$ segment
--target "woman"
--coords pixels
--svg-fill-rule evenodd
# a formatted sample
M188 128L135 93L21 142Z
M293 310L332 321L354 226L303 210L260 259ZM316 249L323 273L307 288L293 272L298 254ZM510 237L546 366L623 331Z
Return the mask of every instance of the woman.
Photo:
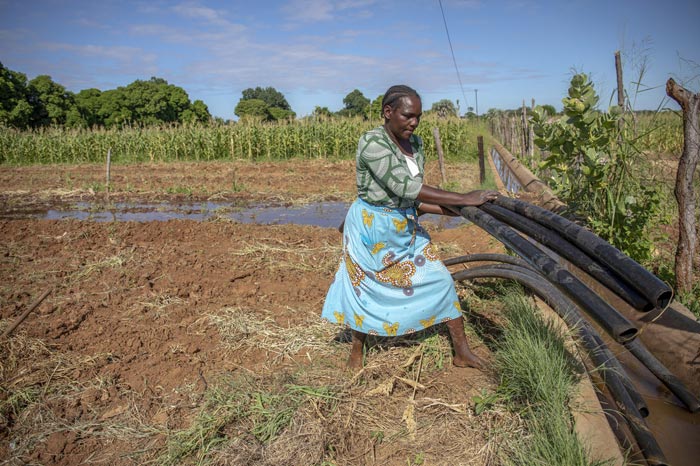
M343 236L343 256L338 270L328 292L322 313L322 319L349 326L352 330L352 347L347 366L354 368L362 367L362 351L367 334L386 336L409 334L442 322L447 324L455 353L453 364L459 367L481 367L481 360L472 353L466 339L460 305L450 274L440 260L427 232L418 224L417 217L420 213L451 214L444 206L478 206L498 196L497 191L475 191L464 194L445 191L423 184L425 158L421 139L413 134L422 116L422 102L416 91L407 86L399 85L387 89L382 102L384 125L369 131L360 138L356 159L356 175L358 198L351 206L341 229Z

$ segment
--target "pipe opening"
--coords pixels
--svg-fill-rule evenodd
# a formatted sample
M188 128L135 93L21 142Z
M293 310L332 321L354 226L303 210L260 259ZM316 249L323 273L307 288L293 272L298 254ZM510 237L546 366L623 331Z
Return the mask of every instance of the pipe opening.
M666 308L670 303L673 297L673 292L671 291L664 291L658 296L656 302L657 302L657 306L662 309Z
M622 342L629 341L633 340L637 335L638 333L638 329L634 328L628 328L618 334L618 342Z

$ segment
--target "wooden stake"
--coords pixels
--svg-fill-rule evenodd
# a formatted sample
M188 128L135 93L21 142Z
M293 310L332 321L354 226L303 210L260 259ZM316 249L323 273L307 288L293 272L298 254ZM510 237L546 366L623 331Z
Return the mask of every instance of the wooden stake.
M51 289L48 289L12 324L3 332L2 337L4 338L10 335L29 315L32 311L38 307L45 298L51 293Z
M479 162L479 168L480 184L483 185L485 181L485 168L484 153L483 140L483 136L479 135L478 134L477 139L478 156Z
M528 154L528 139L529 135L527 117L527 112L525 102L523 98L522 105L521 123L522 125L522 140L521 138L522 146L521 157L525 158Z
M107 156L106 167L106 190L107 198L109 198L110 185L111 165L111 146L108 150Z
M618 105L624 114L625 108L624 90L623 83L623 72L622 68L620 52L616 51L614 55L615 57L615 63L617 79L617 95ZM620 118L618 121L619 130L622 131L624 124L624 119Z
M444 164L444 157L439 132L439 130L436 126L433 130L433 134L438 154L438 158L441 175L442 183L443 187L447 182L445 169Z

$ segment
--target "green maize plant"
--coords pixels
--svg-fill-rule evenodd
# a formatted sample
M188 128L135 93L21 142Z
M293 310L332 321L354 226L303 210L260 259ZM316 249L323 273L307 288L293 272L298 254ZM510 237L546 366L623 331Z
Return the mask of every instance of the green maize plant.
M120 163L223 160L229 159L258 160L284 160L294 158L308 158L346 159L354 157L359 137L362 133L382 123L359 118L307 118L293 121L266 122L245 120L230 124L190 125L171 125L140 127L77 129L49 128L27 131L0 127L0 163L16 165L43 164L69 164L102 162L110 148L113 162ZM437 127L440 133L443 150L447 159L463 160L476 158L476 138L478 134L487 134L486 128L473 121L426 116L416 133L423 138L428 158L437 156L431 128Z

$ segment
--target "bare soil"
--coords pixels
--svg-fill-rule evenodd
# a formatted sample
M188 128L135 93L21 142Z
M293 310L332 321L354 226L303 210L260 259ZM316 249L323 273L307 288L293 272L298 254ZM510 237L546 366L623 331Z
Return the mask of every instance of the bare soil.
M12 167L0 166L0 332L9 327L45 289L52 292L9 338L0 338L0 464L187 464L204 462L195 452L208 451L206 460L216 464L307 465L332 458L333 464L497 464L501 439L523 436L518 415L493 408L476 417L475 402L497 385L493 371L451 368L449 342L443 329L437 329L437 351L424 341L375 343L361 372L352 374L343 367L349 351L346 335L319 322L320 310L340 255L340 236L336 229L299 225L278 226L235 223L231 221L103 222L32 220L26 215L82 201L106 204L118 201L173 203L214 200L237 206L262 204L291 205L329 201L351 201L355 195L353 161L298 160L283 162L178 163L113 166L108 187L103 165ZM266 443L252 438L253 421L232 418L233 403L216 397L222 386L245 392L248 406L269 407L259 393L278 394L281 389L300 386L332 386L344 397L332 409L317 400L303 406L275 442ZM482 331L497 332L499 316L487 298L489 290L459 288L468 322L468 335L475 353L489 362L490 356ZM444 258L465 254L503 251L501 244L472 224L450 229L427 225ZM662 361L697 393L697 356L681 359L671 355ZM476 174L471 165L449 164L451 188L465 191L477 188ZM653 338L653 326L663 326L683 337L667 313L654 321L643 335L653 352L668 339ZM428 165L427 181L437 185L440 173L436 164ZM213 436L195 430L207 422ZM223 438L230 441L219 446L205 444ZM198 444L190 456L187 442Z
M162 458L175 432L191 427L205 402L204 395L223 377L246 374L263 379L306 370L313 375L322 372L332 384L361 383L343 368L349 345L334 342L335 330L318 327L321 307L339 257L339 234L335 229L298 225L270 226L219 221L115 222L96 222L0 219L0 329L5 329L46 289L52 293L11 335L0 342L0 403L0 456L9 464L140 464ZM113 166L108 199L177 200L215 199L243 205L250 202L287 203L353 199L354 173L352 162L296 161L275 163L222 163ZM105 167L85 166L0 167L0 211L5 216L83 200L106 200ZM487 371L452 368L448 361L440 371L426 368L419 381L425 388L417 398L437 400L426 410L445 410L445 422L462 425L471 442L457 447L487 460L490 450L466 410L472 396L493 384ZM405 464L419 455L397 442L371 443L367 438L341 441L347 451L336 451L338 464ZM431 227L434 240L447 255L502 251L498 243L473 225L446 230ZM259 451L242 460L240 446L236 457L231 451L218 461L227 464L272 464L273 453ZM461 437L449 437L419 452L432 464L441 464L439 458ZM477 185L467 166L450 166L451 179L460 179L464 190ZM372 355L390 371L396 368L391 347ZM487 347L471 336L476 353L488 360ZM437 179L438 168L431 166L428 176ZM407 400L415 388L403 387ZM365 389L382 382L378 375ZM385 400L386 416L393 415Z

